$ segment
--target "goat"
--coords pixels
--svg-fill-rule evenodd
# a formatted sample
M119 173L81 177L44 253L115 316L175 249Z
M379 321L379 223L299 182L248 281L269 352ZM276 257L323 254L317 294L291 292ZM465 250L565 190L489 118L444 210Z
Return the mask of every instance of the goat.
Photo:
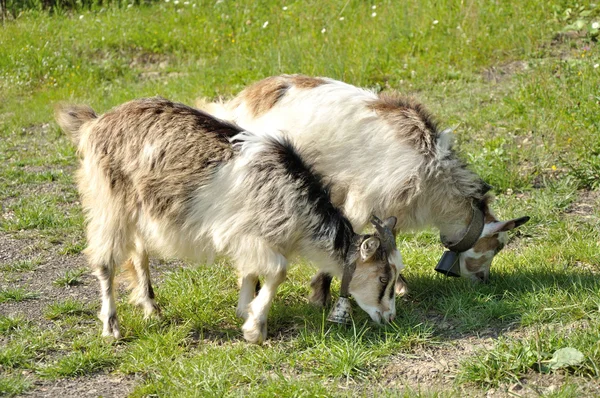
M261 344L267 336L267 315L278 287L285 279L290 255L297 253L315 261L322 272L342 277L342 293L350 293L360 306L378 323L393 321L395 314L395 281L403 263L395 244L393 230L396 221L393 217L374 224L379 227L375 235L357 235L341 212L331 204L328 190L311 166L301 158L287 138L269 134L256 135L187 106L156 97L128 102L100 116L87 106L63 105L57 109L56 118L62 129L72 135L81 158L77 179L87 223L87 258L101 285L102 305L99 316L103 323L103 336L120 337L115 302L113 282L117 266L124 263L133 270L132 302L142 307L146 316L156 313L157 308L150 279L148 260L149 253L201 261L218 253L227 255L235 262L241 287L236 314L245 320L242 329L246 341ZM254 296L259 276L264 276L264 285Z
M293 138L295 144L317 171L331 182L332 202L340 207L357 232L365 228L372 213L397 216L399 230L411 230L433 225L439 229L442 243L455 254L449 265L440 263L436 270L477 281L488 281L492 259L508 240L506 232L523 224L529 216L506 221L498 221L490 209L489 187L457 157L452 147L452 132L440 130L424 106L413 99L403 97L395 93L377 93L328 78L293 75L282 75L267 78L248 87L230 101L210 103L202 99L197 100L196 106L220 118L233 122L246 129L265 131L283 131L286 136ZM324 306L329 299L321 285L330 283L331 279L319 274L313 282L315 289L311 300ZM406 288L401 277L396 288L399 293ZM457 266L452 274L449 269L453 263Z

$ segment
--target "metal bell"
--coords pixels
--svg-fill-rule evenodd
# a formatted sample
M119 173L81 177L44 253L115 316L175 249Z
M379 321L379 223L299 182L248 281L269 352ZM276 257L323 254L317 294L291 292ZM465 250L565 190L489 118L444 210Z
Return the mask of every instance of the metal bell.
M349 298L343 297L339 297L326 320L334 323L343 324L350 324L352 321L352 308L351 303Z

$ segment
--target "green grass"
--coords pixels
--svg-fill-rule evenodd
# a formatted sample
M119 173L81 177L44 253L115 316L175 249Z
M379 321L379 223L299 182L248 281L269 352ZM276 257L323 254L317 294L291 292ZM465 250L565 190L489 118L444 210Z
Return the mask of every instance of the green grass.
M94 314L92 310L86 305L80 302L73 299L68 299L61 302L57 302L49 305L46 309L44 314L47 319L52 320L58 319L63 317L82 316L89 316Z
M118 309L123 340L113 344L100 338L100 322L93 317L98 308L69 298L41 304L44 320L15 315L0 315L0 367L8 372L0 377L0 395L15 395L35 387L35 379L53 380L110 373L135 375L134 396L217 396L445 396L484 395L491 386L501 392L523 379L558 386L554 391L538 390L547 396L566 397L598 394L581 388L598 383L600 358L599 201L598 189L600 178L600 88L600 55L592 22L600 22L600 6L589 1L537 0L526 2L449 1L364 2L347 0L280 3L269 0L250 2L143 2L130 8L118 1L102 6L86 0L44 12L38 0L30 0L16 19L10 18L0 29L0 233L36 242L28 260L1 263L0 303L15 305L40 296L29 288L25 279L36 273L43 257L79 255L85 246L82 215L73 176L78 161L73 145L52 120L53 105L61 101L88 103L99 113L134 97L160 95L190 104L198 97L230 97L254 81L273 74L292 73L327 76L378 90L394 89L418 97L440 120L443 128L455 126L458 151L493 188L498 197L493 206L501 219L528 214L533 219L512 235L511 242L494 261L491 284L477 285L436 275L431 269L443 251L435 230L400 235L398 242L406 264L411 296L397 301L398 314L393 326L375 327L357 307L354 326L346 329L325 322L326 313L310 306L306 299L312 268L302 263L293 268L277 296L269 317L269 339L262 348L244 344L235 310L237 299L236 276L225 260L213 266L187 266L167 271L155 286L163 318L146 319L121 296ZM456 382L404 384L403 375L429 357L455 363ZM546 374L541 365L559 348L575 347L586 356L582 365ZM70 269L57 279L46 281L57 291L88 288L79 284L84 269ZM492 335L493 342L473 352L459 347ZM573 210L587 204L584 213Z
M65 377L72 377L95 373L102 370L109 370L114 367L117 359L108 345L99 340L94 341L86 341L85 345L80 342L75 342L73 351L57 360L41 368L38 372L40 376L44 378L55 379Z
M43 261L40 257L24 260L22 260L10 263L0 264L0 271L11 272L23 272L35 270Z
M78 269L71 269L67 270L63 276L56 279L53 282L54 285L64 287L75 286L81 283L81 278L86 272L86 268L80 268Z
M20 376L4 375L0 375L0 395L10 397L18 395L30 389L32 383L28 381L24 378Z
M39 295L38 293L29 291L25 289L21 288L10 288L6 289L0 289L0 303L13 302L19 302L27 300L36 299Z
M19 332L23 327L27 325L27 323L22 316L15 316L17 317L0 315L0 334L5 335L10 335L8 334Z

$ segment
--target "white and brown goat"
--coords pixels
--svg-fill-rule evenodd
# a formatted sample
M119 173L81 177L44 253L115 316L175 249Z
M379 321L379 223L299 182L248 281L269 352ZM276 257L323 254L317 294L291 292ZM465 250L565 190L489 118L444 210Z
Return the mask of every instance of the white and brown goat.
M432 225L438 228L444 245L458 255L461 276L477 281L488 281L492 258L506 244L508 231L527 221L528 217L505 221L498 221L489 208L489 187L458 158L452 148L452 134L448 131L440 131L429 114L420 103L393 93L380 94L328 78L318 78L299 75L281 75L267 78L250 86L229 102L208 103L201 99L195 104L201 109L252 131L279 131L291 138L302 155L331 185L333 203L341 208L357 232L365 228L371 214L394 215L398 220L397 229L406 231ZM320 274L314 281L313 301L324 305L327 300L330 278ZM405 288L400 279L397 291Z
M320 178L298 154L288 140L278 135L255 135L190 107L159 98L151 98L128 102L99 117L88 106L62 106L56 111L58 124L73 136L81 161L77 180L86 217L88 245L85 252L100 282L102 298L100 317L103 322L103 335L119 337L113 282L117 266L124 263L134 268L134 287L131 300L143 308L147 317L156 310L148 265L148 253L201 261L218 253L228 255L235 263L242 283L237 312L245 321L242 328L247 341L261 343L266 337L267 315L278 286L285 280L290 255L297 253L314 260L322 272L346 278L348 291L375 322L390 322L395 316L394 284L403 265L393 237L394 217L387 219L374 235L357 235L341 212L331 204L328 191ZM264 276L264 284L255 297L255 289L259 276Z

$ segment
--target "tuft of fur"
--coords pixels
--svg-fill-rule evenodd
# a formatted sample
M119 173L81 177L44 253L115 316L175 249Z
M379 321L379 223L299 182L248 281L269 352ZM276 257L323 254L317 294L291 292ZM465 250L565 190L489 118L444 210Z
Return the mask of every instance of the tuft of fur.
M55 109L55 117L59 125L64 131L68 133L75 145L79 144L80 133L84 124L85 124L97 118L96 114L91 107L84 105L75 105L59 104Z

